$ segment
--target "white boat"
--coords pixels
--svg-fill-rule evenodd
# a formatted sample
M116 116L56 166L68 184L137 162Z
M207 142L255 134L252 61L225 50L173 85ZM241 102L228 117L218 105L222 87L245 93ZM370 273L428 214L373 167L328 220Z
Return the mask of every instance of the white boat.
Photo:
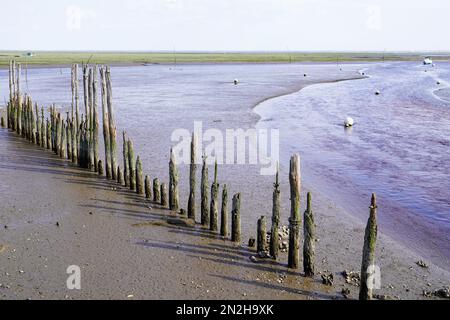
M423 61L423 64L426 65L432 65L433 63L432 59L430 57L426 57Z

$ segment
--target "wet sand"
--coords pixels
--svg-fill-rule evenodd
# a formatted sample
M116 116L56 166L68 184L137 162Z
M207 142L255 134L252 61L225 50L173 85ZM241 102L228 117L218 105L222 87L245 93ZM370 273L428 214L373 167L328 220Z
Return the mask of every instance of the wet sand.
M2 225L0 243L0 262L2 269L0 276L0 297L10 299L118 298L155 299L327 299L342 298L341 289L345 287L351 290L350 298L357 298L358 287L346 284L340 273L344 270L359 271L365 222L349 214L324 197L311 185L306 185L302 193L302 200L307 190L313 191L318 240L316 244L317 272L333 272L336 283L331 287L322 285L319 274L313 279L304 278L299 271L288 271L286 267L287 257L283 253L277 262L263 261L252 263L245 242L256 233L256 218L263 214L269 215L271 206L272 177L260 175L258 166L219 166L219 182L228 184L229 194L243 192L242 218L243 232L243 247L237 247L198 227L178 226L166 223L170 212L135 196L130 192L71 165L17 137L5 129L0 129L0 169L1 185L0 221ZM431 263L427 270L414 264L422 258L388 238L380 231L376 257L382 273L382 289L375 292L393 297L416 299L422 298L422 290L433 290L449 284L450 274ZM118 128L126 128L134 139L137 151L144 159L144 171L167 181L167 167L171 125L164 128L158 122L142 131L135 119L122 120L125 111L118 108ZM231 109L217 101L217 105L191 114L173 117L178 127L191 128L193 119L206 121L209 125L221 128L236 127L246 128L253 127L259 118L250 109L236 106ZM250 99L252 105L269 97L294 91L309 83L297 80L272 87L264 93L266 97L256 95ZM66 267L75 264L82 268L82 291L66 290ZM287 170L286 165L281 166L282 224L286 224L289 213ZM180 166L180 203L184 208L187 202L188 184L187 166ZM354 70L340 78L354 78ZM321 81L331 81L339 78L334 75ZM156 118L165 110L155 110ZM120 100L120 95L115 90L115 96ZM139 112L133 109L130 114Z

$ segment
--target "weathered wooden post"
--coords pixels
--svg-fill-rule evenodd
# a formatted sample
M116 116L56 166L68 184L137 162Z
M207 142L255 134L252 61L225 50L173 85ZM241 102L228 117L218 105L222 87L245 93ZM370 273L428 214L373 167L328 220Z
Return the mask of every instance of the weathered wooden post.
M153 201L157 203L159 203L161 200L161 195L160 191L161 189L158 177L153 180Z
M208 226L209 224L209 220L208 195L208 168L206 164L206 155L204 155L203 158L202 174L201 185L201 222L202 226Z
M163 207L167 207L168 205L168 199L167 188L167 184L165 183L161 183L161 206Z
M124 171L123 173L124 177L125 187L129 187L130 178L129 177L129 156L128 145L125 131L123 131L123 155Z
M93 84L94 81L93 76L93 68L88 68L88 95L89 113L88 117L89 119L88 134L89 144L88 142L89 150L88 155L89 165L89 169L94 172L96 166L94 156L94 122L93 109L94 105Z
M83 79L83 92L84 96L85 116L85 124L84 124L86 128L89 128L89 112L88 93L88 72L87 74L88 66L85 64L84 63L82 67Z
M22 110L23 106L22 95L20 91L20 83L21 65L19 64L18 63L16 67L17 69L16 90L17 98L17 127L17 133L22 136Z
M72 148L73 146L72 155L72 162L76 164L78 161L79 138L78 132L80 124L79 110L78 99L79 101L78 86L78 65L74 63L73 68L73 92L75 104L75 124L73 119L72 118L73 136L72 141L73 139Z
M41 129L40 142L40 146L43 148L47 148L47 144L46 129L46 125L44 121L44 109L45 108L41 107Z
M221 216L221 224L220 233L222 237L228 237L228 206L227 202L228 202L227 188L226 184L223 185L222 196Z
M290 162L290 170L289 174L290 186L291 210L291 214L289 220L289 244L288 263L288 267L293 269L297 269L299 265L299 238L300 216L299 212L300 206L301 175L300 170L300 158L298 154L296 154L291 157Z
M70 119L69 112L67 112L65 133L66 137L67 147L67 158L70 159L71 159L72 155L71 154L72 145L71 147L71 140L70 123Z
M134 158L134 153L133 144L131 140L129 138L127 143L128 145L128 153L129 175L129 180L130 178L129 184L130 190L135 190L136 188L136 174Z
M265 216L261 216L258 220L257 229L257 252L259 253L263 253L267 251L267 239L266 241L267 233L267 228Z
M364 243L362 259L361 272L361 276L359 298L361 300L372 300L372 294L373 284L369 282L374 280L373 274L374 274L375 253L377 233L377 211L376 194L372 193L371 203L370 210L370 215L368 219L365 231Z
M102 111L103 131L105 154L105 167L106 175L107 179L112 179L111 160L110 140L108 112L107 101L106 95L107 95L106 77L104 68L101 68L100 71L102 88L101 92L102 102ZM126 166L125 164L128 160L128 155L125 154L126 152L127 145L125 136L125 132L123 132L123 144L124 152L123 150L125 172L127 172ZM126 181L126 187L128 184Z
M107 93L108 118L109 126L110 142L110 146L111 156L110 158L111 162L112 174L112 179L116 179L116 172L115 170L117 166L116 151L116 127L113 109L112 96L112 91L111 76L109 67L106 67L106 71Z
M304 236L303 257L303 261L304 271L305 275L310 277L314 276L315 270L315 229L314 220L311 201L311 194L309 191L307 194L307 207L304 213Z
M196 214L195 205L195 200L196 178L196 160L197 138L195 134L196 133L192 133L191 145L190 152L190 188L188 204L188 218L191 219L195 220L195 212Z
M277 258L279 249L279 238L278 233L280 217L280 196L279 173L279 168L277 164L277 169L273 193L272 219L272 224L270 242L270 256L275 259Z
M5 124L3 116L2 115L0 122L1 127L5 127Z
M151 181L149 176L147 175L145 175L144 185L145 187L145 195L146 199L151 199Z
M93 151L94 163L95 165L94 170L96 171L98 170L97 166L99 158L99 131L98 98L98 83L97 66L93 66L93 80L92 84L93 104L93 140L92 138L93 144Z
M139 195L143 195L144 193L144 184L143 177L142 166L139 155L138 157L137 155L136 166L136 193Z
M218 230L218 201L219 185L217 179L217 159L215 160L214 173L214 178L213 182L211 186L211 194L210 213L210 230L214 232Z
M41 146L41 124L38 104L36 102L35 107L36 123L35 121L36 128L35 143L40 146Z
M47 149L51 150L53 149L51 135L52 130L51 125L51 123L47 117L46 122L46 145Z
M175 156L172 149L170 150L169 173L169 209L174 211L178 211L179 207L179 206L178 183L179 179Z
M121 169L119 165L118 164L117 173L117 183L121 185L124 183L123 174Z
M60 118L60 114L58 113L55 120L56 121L55 140L56 138L55 152L57 155L60 154L61 136L62 124Z
M59 155L61 159L66 157L66 132L64 120L61 117L60 123L61 121L61 139Z
M241 202L240 196L241 198L240 193L238 193L233 196L232 201L232 213L231 211L232 219L232 235L231 240L234 242L240 242L241 240L241 231L240 210L240 200Z
M101 159L99 159L98 162L97 167L97 171L100 177L101 176L103 175L103 164Z

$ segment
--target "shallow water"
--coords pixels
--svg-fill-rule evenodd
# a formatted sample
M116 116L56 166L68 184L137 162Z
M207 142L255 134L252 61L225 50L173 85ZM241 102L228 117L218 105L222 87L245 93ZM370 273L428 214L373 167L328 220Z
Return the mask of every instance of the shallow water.
M369 213L367 207L370 202L370 192L376 192L379 200L379 216L383 229L390 229L390 234L415 247L419 247L426 256L450 256L450 99L442 94L437 95L436 89L449 88L450 78L450 63L438 63L434 68L422 66L415 63L394 63L367 67L363 70L370 78L334 83L312 85L292 94L271 99L260 104L255 111L263 117L257 126L280 128L282 161L286 162L292 151L298 150L302 156L302 164L306 168L304 178L306 182L313 182L315 186L347 210L363 217ZM348 115L356 121L354 127L345 129L342 122ZM380 89L381 95L373 94Z

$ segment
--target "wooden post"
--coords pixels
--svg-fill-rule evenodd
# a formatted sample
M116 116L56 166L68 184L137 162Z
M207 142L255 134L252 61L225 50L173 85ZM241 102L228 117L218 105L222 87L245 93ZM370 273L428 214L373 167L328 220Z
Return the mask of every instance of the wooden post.
M146 199L151 199L151 184L150 177L147 175L145 175L145 179L144 183L145 187L145 195Z
M46 148L50 150L52 150L53 149L51 135L52 129L51 127L51 123L47 117L46 122Z
M304 271L305 275L310 277L314 276L315 270L315 229L314 220L311 201L311 194L309 191L307 194L307 207L304 213L304 236L303 257L303 261Z
M117 183L121 185L124 183L123 174L121 169L120 166L118 166L117 171Z
M23 106L22 95L20 91L20 81L21 65L17 63L17 72L16 87L17 101L18 99L17 108L17 122L18 120L17 127L17 133L22 136L22 110Z
M153 201L157 203L159 203L161 200L161 196L160 189L161 191L159 180L160 179L156 178L153 181Z
M178 211L179 209L178 183L179 179L175 156L172 149L170 150L169 173L169 209L174 211Z
M94 172L96 166L94 156L94 119L93 112L94 103L93 84L94 81L93 76L93 68L89 68L88 73L88 95L89 113L88 117L89 117L88 135L89 141L89 158L88 156L89 164L89 169Z
M123 131L123 153L124 173L124 177L125 187L129 187L130 178L129 177L129 158L128 145L125 131ZM109 128L108 131L109 133Z
M67 145L66 143L67 149L67 158L70 159L72 158L71 151L72 148L71 143L71 138L70 123L70 119L69 112L67 112L66 123L66 129L65 136L66 134L66 139Z
M208 168L206 164L206 157L204 154L203 159L202 173L201 186L201 222L202 226L208 226L209 224L209 219L208 196Z
M139 155L138 157L137 155L136 166L136 193L139 195L143 195L144 193L144 184L143 177L142 166Z
M194 220L195 220L195 214L196 212L195 203L196 175L196 160L197 138L195 134L195 133L192 133L191 145L190 154L190 188L188 204L188 218Z
M3 116L2 116L0 121L0 125L1 127L5 127L5 124Z
M97 171L100 177L101 176L103 175L103 164L101 159L99 160L98 161L97 167Z
M299 237L300 217L299 211L300 207L300 194L301 186L300 163L300 158L298 154L296 154L291 157L290 162L290 170L289 174L290 186L291 212L289 220L289 244L288 263L288 267L293 269L297 269L299 265L299 245L300 241Z
M215 160L214 173L214 180L211 186L211 193L210 214L210 230L214 232L218 230L218 201L219 185L217 179L217 159Z
M275 180L273 194L272 220L272 224L270 242L270 254L272 258L276 259L278 255L279 247L279 239L278 232L280 217L280 196L279 173L279 168L277 164L276 180Z
M375 261L375 253L377 233L377 211L376 194L372 193L371 203L370 210L370 215L368 219L365 231L364 243L362 259L361 272L361 280L359 296L359 300L372 300L372 284L368 282L372 280L374 271L373 268Z
M112 179L116 179L116 174L115 170L117 166L116 151L116 127L114 115L113 111L112 94L112 88L110 71L109 67L106 67L106 71L107 93L108 117L109 122L110 144L111 157Z
M102 111L103 131L105 154L105 161L106 175L107 179L112 179L111 160L110 142L109 123L107 101L107 97L106 99L107 91L105 69L101 67L100 71L102 88L101 92L102 102ZM125 132L123 132L124 150L124 163L128 161L128 157L125 153L126 145L127 145L125 137ZM124 166L124 167L126 171L126 166ZM125 184L128 185L128 183Z
M72 119L73 133L73 140L72 161L74 163L78 163L79 136L78 133L79 128L80 124L79 110L78 99L79 101L78 86L78 65L74 63L73 70L73 78L74 88L75 110L75 118L76 116L75 122L74 124Z
M61 137L60 150L59 154L60 158L65 158L66 156L66 130L64 121L61 117Z
M221 224L220 233L222 237L228 237L228 206L227 202L228 202L227 188L226 184L223 185L222 196L221 216Z
M258 220L257 229L257 251L258 253L262 252L262 253L267 251L267 239L266 241L267 233L267 229L265 216L261 216Z
M83 64L82 68L83 76L83 92L84 96L85 116L85 124L84 124L86 128L89 128L89 113L88 94L88 82L87 65Z
M47 144L46 129L46 125L44 121L44 110L42 106L41 109L41 120L40 145L43 148L47 148Z
M238 193L233 196L232 201L232 213L231 211L232 219L232 233L231 240L236 243L239 243L241 240L241 231L240 210L240 206L241 198L240 193Z
M167 207L168 203L168 200L167 187L166 183L161 183L161 206L163 207Z
M95 167L94 170L98 172L98 168L97 166L99 159L99 136L98 101L98 85L97 66L93 66L93 81L92 85L93 103L93 140L92 138L93 144L93 154Z
M129 162L128 160L129 166L129 170L130 168L129 175L130 180L129 182L130 190L135 190L136 188L136 172L134 158L134 152L132 140L128 139L128 150Z
M35 143L40 146L41 144L41 137L40 139L41 133L41 124L39 110L37 103L35 105L35 113L36 117L35 121L36 129L35 139Z
M56 139L55 152L58 155L60 152L61 138L61 134L62 126L60 118L60 114L58 113L55 120L56 122L55 139Z

